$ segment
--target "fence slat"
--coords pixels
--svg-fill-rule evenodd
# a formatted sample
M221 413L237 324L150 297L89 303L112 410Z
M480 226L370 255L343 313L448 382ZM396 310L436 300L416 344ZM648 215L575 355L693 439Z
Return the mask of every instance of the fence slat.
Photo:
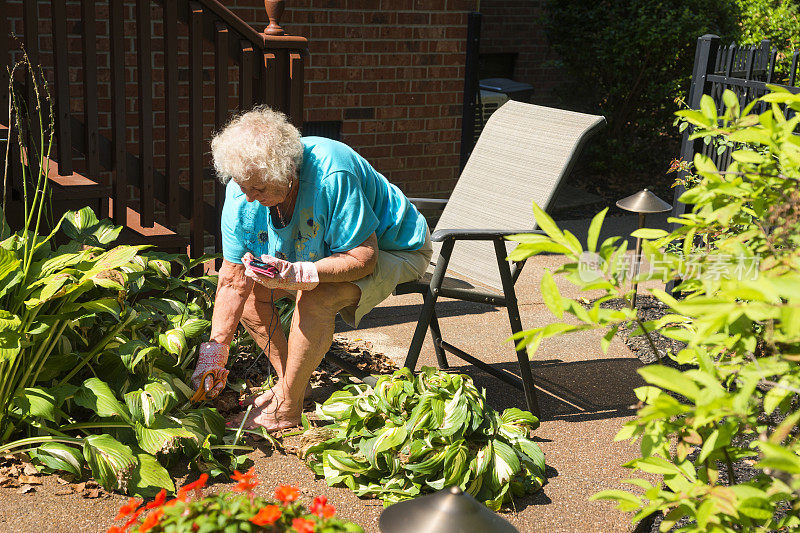
M254 62L255 56L253 46L247 41L241 40L241 61L239 69L239 103L240 111L245 111L251 108L253 104L253 84Z
M261 96L265 104L286 114L289 114L288 102L289 82L289 52L286 50L275 50L264 54L263 61Z
M140 198L139 203L142 227L154 227L154 194L153 187L154 159L153 134L153 108L152 95L153 87L150 0L137 0L137 63L138 69L139 151L142 164L139 179Z
M800 55L800 51L794 51L792 58L790 74L789 83L790 86L795 86L797 69L798 62L798 58Z
M70 96L69 69L67 53L68 49L66 26L66 0L51 0L52 30L54 59L55 119L55 128L57 140L58 174L64 176L73 174L72 145L70 130Z
M166 151L166 216L167 224L174 229L177 225L179 218L179 170L178 147L178 62L177 58L178 38L178 6L176 1L169 1L164 3L164 49L165 59L164 64L165 78L166 141L165 145Z
M114 222L118 225L125 225L127 220L127 209L129 201L129 196L126 172L126 151L125 66L124 5L119 1L110 1L110 32L111 92L112 107L111 122L113 149L113 215Z
M229 83L228 60L229 32L227 26L221 22L217 22L215 28L215 126L218 131L223 127L228 115L228 101ZM216 220L221 220L225 196L225 188L218 180L214 180ZM222 252L222 243L221 226L217 224L214 238L215 253ZM221 267L221 262L217 260L217 267Z
M291 121L298 129L302 128L303 119L304 73L305 60L302 53L292 53L290 56L290 74L291 78L290 99L289 105L290 109L289 115Z
M202 73L203 63L203 10L200 4L192 1L189 6L190 10L189 37L190 83L190 102L189 133L190 145L189 158L190 188L192 200L191 234L190 238L191 256L195 258L199 257L204 253L203 196L203 81Z
M86 173L89 178L98 181L100 169L98 147L98 93L97 88L98 84L96 46L96 21L95 0L85 0L81 1L82 33L83 89L84 104L85 142Z

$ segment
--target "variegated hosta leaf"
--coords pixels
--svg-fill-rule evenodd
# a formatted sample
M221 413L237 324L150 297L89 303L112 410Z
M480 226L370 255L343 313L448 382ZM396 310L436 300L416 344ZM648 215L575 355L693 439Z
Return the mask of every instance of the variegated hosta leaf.
M316 409L323 419L333 420L330 431L335 437L308 447L305 457L310 467L330 484L347 486L359 496L381 498L386 505L449 486L459 486L494 508L509 502L513 496L537 491L544 481L543 455L537 445L527 438L530 427L538 422L533 416L517 409L506 410L503 416L485 405L485 394L477 390L469 377L449 374L430 368L423 368L421 375L414 378L406 368L390 376L381 376L374 389L364 386L348 388L335 394Z
M170 353L180 357L183 355L187 348L187 344L186 337L182 329L175 328L167 331L166 333L159 335L159 344Z
M148 392L144 390L137 390L125 393L125 401L133 419L138 422L148 427L155 422L155 415L157 410L153 396Z
M18 268L20 264L20 261L15 252L4 248L0 248L0 281L10 273Z
M200 335L210 327L211 322L207 320L196 318L191 318L186 320L181 327L184 333L186 338L194 338Z
M40 471L47 473L58 471L68 472L80 479L82 472L82 467L85 461L84 457L80 450L74 447L61 443L46 443L28 452Z
M514 450L507 444L499 440L494 440L492 443L494 450L494 458L493 456L494 468L493 472L495 480L500 484L503 485L509 482L511 478L519 472L521 467L519 460Z
M13 407L12 412L23 418L42 418L55 423L56 398L51 393L44 389L39 387L34 388L26 388L18 390L14 396L12 402Z
M317 404L316 413L322 420L340 420L349 418L352 407L356 397L351 394L347 391L335 391L324 404Z
M20 327L21 323L20 317L4 309L0 309L0 331L11 330L16 330Z
M74 399L77 404L92 410L100 417L110 417L117 416L130 423L131 421L130 416L126 408L115 396L108 384L97 378L90 378L84 381L83 385L75 394Z
M532 413L515 408L509 408L504 411L501 417L501 423L499 429L500 434L507 438L512 439L522 437L527 437L529 428L534 429L538 427L539 421Z
M167 454L177 450L185 438L198 444L198 440L195 434L164 417L157 414L151 427L145 427L138 422L135 422L134 427L138 443L141 449L151 454L156 455L160 453Z
M88 435L84 440L84 457L91 468L93 477L108 491L118 490L126 492L133 471L137 465L137 461L129 447L121 443L109 435L96 435Z
M153 497L159 492L164 489L171 493L175 491L175 485L168 471L160 464L156 458L148 454L140 453L136 455L137 463L138 463L133 473L130 484L129 491L130 494L146 498Z

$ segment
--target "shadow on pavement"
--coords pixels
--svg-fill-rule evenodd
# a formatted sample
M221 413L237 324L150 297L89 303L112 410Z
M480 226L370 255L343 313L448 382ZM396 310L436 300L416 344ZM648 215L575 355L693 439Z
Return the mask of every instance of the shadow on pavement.
M532 361L532 370L543 420L581 421L611 418L634 415L637 401L633 389L646 384L636 371L642 364L638 360L630 358L607 358L586 361L564 362L560 360ZM508 385L471 365L451 367L450 371L470 375L479 389L486 389L488 403L494 408L500 410L510 407L527 409L522 392ZM496 369L519 375L518 363L492 363Z
M341 318L337 318L336 325L336 333L357 330L364 330L389 326L406 323L416 323L422 308L422 298L420 297L419 304L376 307L363 318L358 328L353 328L345 323ZM455 316L476 315L498 311L497 307L485 304L451 300L439 300L436 305L436 311L439 318L443 318Z

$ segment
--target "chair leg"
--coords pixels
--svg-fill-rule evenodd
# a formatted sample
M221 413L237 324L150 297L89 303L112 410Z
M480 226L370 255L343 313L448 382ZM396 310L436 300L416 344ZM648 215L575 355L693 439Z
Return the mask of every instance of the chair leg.
M519 362L525 397L528 408L536 417L541 417L541 415L532 374L530 362L526 348L516 350L517 358ZM512 334L516 334L522 330L521 322L517 302L514 294L513 299L509 299L507 308ZM509 294L506 294L507 299Z
M425 336L427 330L435 313L435 303L438 297L430 288L425 297L422 310L420 314L404 365L406 367L413 371L415 370Z
M433 342L439 368L444 369L449 369L449 364L447 360L445 352L441 346L441 340L442 338L437 315L434 309L429 326Z
M444 280L446 270L454 244L454 240L448 240L443 243L437 263L436 267L434 271L428 291L425 296L423 306L407 356L405 361L404 366L414 371L416 367L426 332L435 314L435 303L438 298L438 294ZM438 331L438 322L435 327Z
M513 334L523 331L511 272L506 258L507 254L504 241L496 240L494 244L505 299L511 328ZM519 363L525 398L528 410L541 419L541 416L530 364L526 348L516 349L517 358Z

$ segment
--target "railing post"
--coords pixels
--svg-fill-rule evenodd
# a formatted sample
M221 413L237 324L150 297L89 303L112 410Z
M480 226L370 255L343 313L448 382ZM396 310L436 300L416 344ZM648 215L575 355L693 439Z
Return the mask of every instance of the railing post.
M280 20L285 9L285 0L264 0L265 8L269 21L269 25L265 28L264 33L267 35L284 35L284 31L280 25Z
M707 34L698 38L690 89L687 103L691 109L699 109L702 96L707 92L707 76L713 73L717 55L721 41L717 35ZM702 142L702 139L689 140L690 134L689 127L683 133L680 156L683 160L691 163L696 152ZM675 188L672 217L677 217L685 213L685 205L678 202L678 198L686 191L685 187L679 184ZM690 174L686 171L679 171L678 179L685 180Z
M690 87L687 102L691 109L699 109L701 100L707 89L707 76L713 73L716 64L716 60L721 41L717 35L707 34L698 39ZM693 161L694 154L701 148L702 139L689 140L691 128L686 128L683 133L680 155L681 159L690 163ZM679 183L675 188L671 217L678 217L685 213L686 206L678 201L681 195L685 192L686 188ZM677 176L677 180L686 180L691 173L685 170L680 170ZM675 285L675 280L670 280L666 288L667 292L672 293ZM674 231L678 226L674 222L670 227Z

